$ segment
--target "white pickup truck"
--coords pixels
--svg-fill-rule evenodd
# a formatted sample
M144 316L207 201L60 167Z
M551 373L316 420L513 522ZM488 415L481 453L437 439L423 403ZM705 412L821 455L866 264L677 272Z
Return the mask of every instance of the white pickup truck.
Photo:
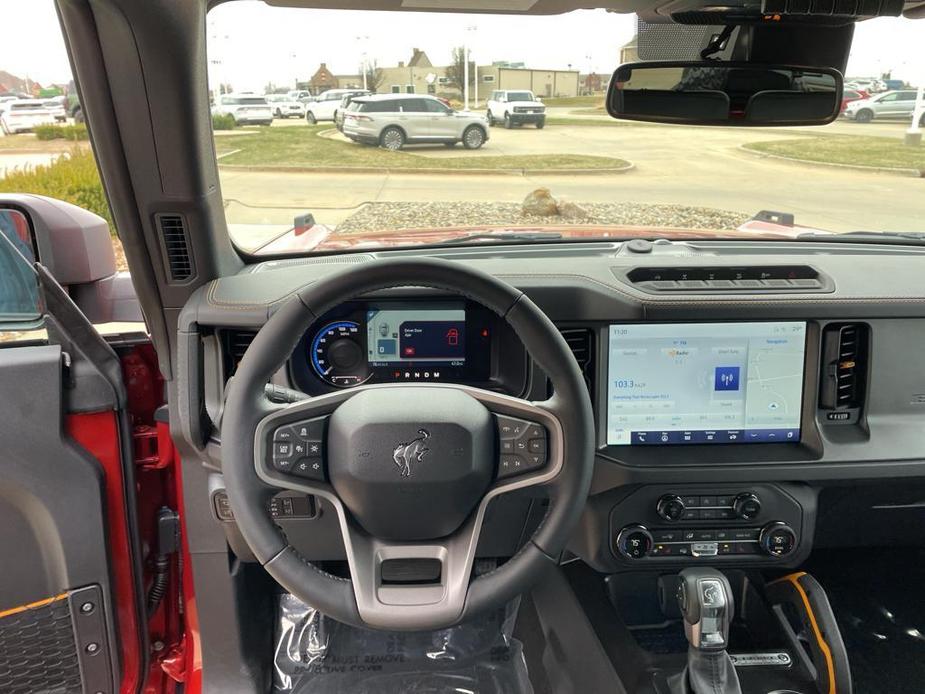
M500 121L508 128L526 123L533 123L538 129L545 127L546 107L531 91L523 90L498 90L493 91L487 104L487 118L491 126Z

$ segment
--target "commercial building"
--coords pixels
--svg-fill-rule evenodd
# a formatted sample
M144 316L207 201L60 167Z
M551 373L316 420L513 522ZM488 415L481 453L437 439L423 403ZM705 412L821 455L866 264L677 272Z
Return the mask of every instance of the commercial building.
M477 84L470 87L474 97L476 90L480 101L484 101L490 92L496 90L530 90L542 97L566 97L577 96L581 89L578 70L545 70L522 67L522 63L497 62L490 65L479 65L471 79L477 79ZM452 82L452 66L435 66L424 51L414 48L409 62L400 61L397 66L378 68L378 84L374 86L377 93L407 93L432 94L458 99L462 96L460 87ZM336 76L339 87L353 86L358 76ZM362 85L362 75L358 83Z

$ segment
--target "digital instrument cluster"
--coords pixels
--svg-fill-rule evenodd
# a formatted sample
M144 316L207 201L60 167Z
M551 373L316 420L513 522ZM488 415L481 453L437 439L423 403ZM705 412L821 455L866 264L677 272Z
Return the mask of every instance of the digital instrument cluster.
M463 300L403 300L349 302L323 318L303 337L293 361L296 381L304 381L307 376L330 387L347 388L366 383L410 382L442 382L486 384L491 381L492 348L496 332L500 327L496 316L482 307Z

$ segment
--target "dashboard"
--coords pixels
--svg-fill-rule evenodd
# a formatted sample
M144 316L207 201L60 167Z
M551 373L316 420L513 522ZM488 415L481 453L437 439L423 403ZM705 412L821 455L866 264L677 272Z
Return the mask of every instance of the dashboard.
M426 251L479 268L523 290L561 330L585 376L595 411L597 454L591 496L570 551L601 571L696 560L749 565L767 563L794 567L816 546L843 542L842 530L855 519L864 519L863 538L874 545L909 524L925 482L925 351L925 301L920 280L925 254L918 248L783 242L659 242L651 243L579 243ZM468 300L421 288L391 289L346 301L308 327L272 383L316 395L366 383L417 381L462 383L539 401L549 397L549 382L502 319ZM179 377L189 379L187 412L205 412L205 417L180 416L186 439L199 442L203 463L220 478L222 390L247 342L273 309L304 284L338 270L329 257L263 262L205 288L183 309L179 351L189 355ZM507 556L535 519L532 501L510 497L480 541L480 556ZM292 537L300 537L307 556L337 558L342 550L326 539L324 508L309 505L306 516L280 520ZM247 556L244 548L215 495L213 501L235 552ZM405 250L350 255L351 262L369 263ZM210 493L220 494L220 481L213 481Z

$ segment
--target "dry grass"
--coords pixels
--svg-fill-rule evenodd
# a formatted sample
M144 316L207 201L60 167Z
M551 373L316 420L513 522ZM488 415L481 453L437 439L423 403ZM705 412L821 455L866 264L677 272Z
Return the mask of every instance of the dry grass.
M875 167L896 168L910 168L925 172L925 145L913 146L905 145L902 140L885 137L857 136L838 136L805 137L797 139L752 143L743 146L751 150L805 161Z

